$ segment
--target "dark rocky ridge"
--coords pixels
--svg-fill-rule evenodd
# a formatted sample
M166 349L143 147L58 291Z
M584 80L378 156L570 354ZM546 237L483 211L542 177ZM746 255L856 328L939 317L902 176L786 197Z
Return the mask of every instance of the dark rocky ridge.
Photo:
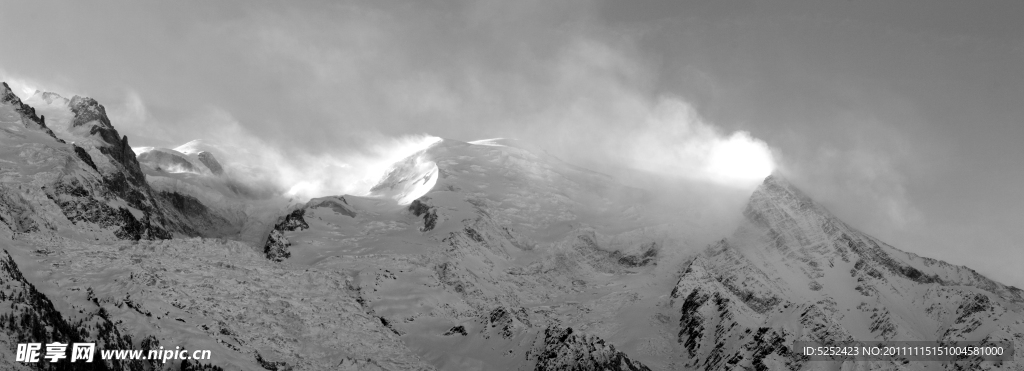
M55 183L53 188L48 190L47 196L57 205L69 220L76 223L84 221L94 223L104 227L116 227L115 235L119 238L136 240L143 239L168 239L172 236L161 227L153 224L150 215L147 211L143 211L143 216L140 220L129 210L123 207L116 209L97 199L75 179L66 180L62 179Z
M98 172L99 171L95 163L92 158L85 149L76 145L73 145L76 155L84 162L88 165L94 170Z
M422 216L424 223L420 230L424 232L432 230L436 225L438 217L437 218L436 208L429 205L424 201L417 199L411 203L408 209L416 216Z
M357 213L349 206L347 201L344 196L333 196L329 197L326 197L310 200L304 208L316 208L327 207L340 214L353 218L357 216Z
M306 229L310 228L304 219L305 208L299 208L283 217L281 221L276 224L267 238L263 251L265 255L268 259L280 262L291 256L288 249L291 245L284 233L286 231L293 231Z
M536 356L537 362L534 371L650 371L648 367L637 361L631 359L625 354L616 350L614 346L595 336L577 333L570 328L549 327L544 330L543 342L540 350Z
M113 126L106 114L105 108L92 98L85 98L76 96L71 99L69 106L74 116L72 126L77 127L92 124L89 134L94 136L98 135L106 144L97 148L100 152L108 156L122 166L124 171L121 177L133 186L141 188L149 188L138 161L128 142L127 136L121 136ZM119 183L120 179L112 183Z

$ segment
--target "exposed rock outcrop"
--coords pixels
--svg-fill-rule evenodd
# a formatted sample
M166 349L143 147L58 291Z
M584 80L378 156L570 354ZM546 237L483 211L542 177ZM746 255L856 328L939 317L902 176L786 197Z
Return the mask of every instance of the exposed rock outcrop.
M576 333L570 328L549 327L544 330L543 347L537 355L536 371L650 371L648 367L637 361L633 360L610 344L606 344L604 340L591 335Z
M415 216L423 217L423 225L420 229L420 231L425 232L434 229L438 220L436 208L432 207L425 202L418 199L411 202L408 208Z
M224 175L224 170L222 166L213 155L211 152L202 151L197 154L198 159L215 175Z
M276 261L283 261L292 255L287 249L292 245L284 234L285 231L293 231L306 229L310 228L303 217L306 209L300 208L288 214L279 222L274 227L268 237L263 250L264 254L268 259Z

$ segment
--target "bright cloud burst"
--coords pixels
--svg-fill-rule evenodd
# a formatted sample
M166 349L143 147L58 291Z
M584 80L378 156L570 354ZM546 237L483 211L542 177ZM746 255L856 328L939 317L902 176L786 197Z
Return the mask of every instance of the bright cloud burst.
M726 139L717 141L711 148L706 165L706 171L714 180L726 183L740 183L759 182L772 173L775 167L773 157L770 150L764 142L752 137L747 132L739 131L734 133Z
M667 175L711 182L734 187L750 187L758 183L774 171L775 161L770 148L764 141L753 137L748 132L740 131L726 134L718 127L704 121L687 102L673 98L662 98L651 110L644 124L635 128L624 141L633 167Z

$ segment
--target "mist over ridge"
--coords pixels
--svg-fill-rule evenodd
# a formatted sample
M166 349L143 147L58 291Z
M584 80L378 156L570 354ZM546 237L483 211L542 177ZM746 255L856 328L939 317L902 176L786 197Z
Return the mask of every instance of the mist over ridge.
M817 362L801 346L913 341L933 347L1024 349L1024 227L1024 167L1024 73L1024 2L1010 0L985 2L868 0L839 2L804 0L684 2L669 0L472 1L312 1L288 4L237 0L184 4L99 1L84 3L16 2L0 10L0 306L0 369L78 369L67 360L33 359L32 345L95 343L97 350L207 350L212 359L98 359L91 365L106 370L632 370L933 370L1024 370L1024 361L980 355L922 361L920 356Z

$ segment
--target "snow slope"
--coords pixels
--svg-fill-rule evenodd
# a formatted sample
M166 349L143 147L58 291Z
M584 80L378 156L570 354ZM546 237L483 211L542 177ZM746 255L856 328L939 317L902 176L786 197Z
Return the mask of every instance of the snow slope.
M465 143L446 139L400 162L374 188L373 197L338 196L314 199L281 221L265 245L265 252L288 265L338 271L350 276L369 312L387 322L418 355L440 369L562 369L558 361L540 362L542 354L560 354L573 360L598 349L548 334L576 331L591 342L611 345L601 360L621 352L627 364L667 366L675 334L664 329L668 320L657 308L676 280L671 262L682 243L675 227L645 213L643 191L619 185L611 177L571 166L547 155L530 152L508 141ZM563 340L572 350L558 351ZM410 195L423 194L406 205ZM581 363L582 369L599 366Z

